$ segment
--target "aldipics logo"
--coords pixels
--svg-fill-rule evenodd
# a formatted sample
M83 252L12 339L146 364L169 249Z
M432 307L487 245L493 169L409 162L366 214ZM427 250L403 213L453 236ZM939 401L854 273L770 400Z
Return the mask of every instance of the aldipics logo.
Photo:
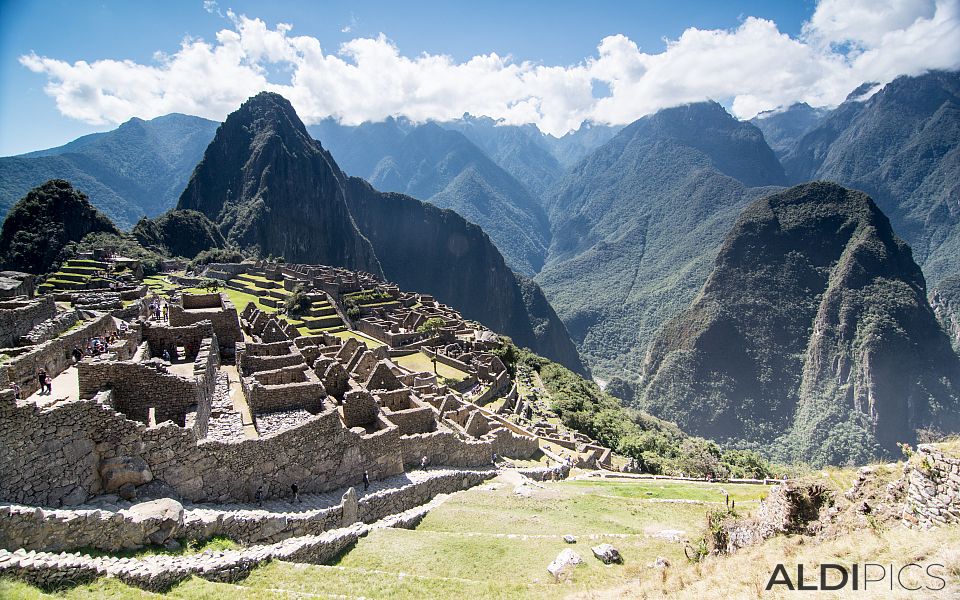
M798 564L792 572L783 564L777 564L766 585L766 590L827 591L845 590L864 591L902 590L911 591L939 591L945 589L947 570L943 564L935 563L924 564L912 563L903 565L870 563L846 565L823 563L818 568L808 569L802 564Z

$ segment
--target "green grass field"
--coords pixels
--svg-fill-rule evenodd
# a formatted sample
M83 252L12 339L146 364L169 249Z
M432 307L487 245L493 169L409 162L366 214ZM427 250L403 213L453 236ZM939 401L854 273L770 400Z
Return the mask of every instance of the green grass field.
M682 545L655 535L664 528L683 531L691 538L699 535L706 512L724 500L718 484L647 481L632 482L583 480L532 484L530 498L515 494L516 479L502 477L490 483L453 496L431 512L415 530L392 529L378 530L363 538L333 565L323 566L275 562L255 570L248 578L234 585L193 578L172 589L167 595L176 598L286 598L297 597L436 598L559 598L575 593L634 585L660 575L646 566L662 555L676 565L685 562ZM20 582L0 581L0 598L128 598L157 597L109 579L49 595ZM585 559L567 583L556 583L545 567L566 547L574 548ZM763 486L737 485L724 488L747 512L767 489ZM593 557L589 547L605 542L615 545L624 557L623 565L604 565ZM567 532L578 536L577 544L570 546L561 539Z

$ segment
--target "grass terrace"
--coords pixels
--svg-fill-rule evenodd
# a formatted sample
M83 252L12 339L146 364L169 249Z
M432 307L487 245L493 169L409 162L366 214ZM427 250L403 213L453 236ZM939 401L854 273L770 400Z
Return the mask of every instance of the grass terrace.
M235 584L213 583L195 577L169 591L170 598L228 598L360 597L371 598L563 598L571 595L648 586L653 593L664 579L674 590L673 569L689 583L695 581L684 557L682 544L670 540L671 535L698 536L708 511L724 504L719 485L691 482L570 480L523 485L525 496L514 492L523 481L510 472L486 484L454 495L432 511L415 530L393 529L376 530L356 544L333 565L323 566L274 562L255 570L248 578ZM113 580L103 579L50 596L21 582L0 581L0 596L7 598L134 598L157 597ZM556 584L545 568L564 548L573 548L585 561L575 569L569 582ZM763 486L725 486L742 512L750 512L767 489ZM625 558L622 565L604 565L590 553L590 547L605 542L613 544ZM673 564L670 578L647 566L661 555ZM561 537L566 534L578 536L577 544L567 545Z
M421 372L434 373L434 365L432 360L427 356L421 352L416 353L392 359L399 365L415 372ZM438 361L436 364L436 374L441 377L459 382L468 377L467 373Z

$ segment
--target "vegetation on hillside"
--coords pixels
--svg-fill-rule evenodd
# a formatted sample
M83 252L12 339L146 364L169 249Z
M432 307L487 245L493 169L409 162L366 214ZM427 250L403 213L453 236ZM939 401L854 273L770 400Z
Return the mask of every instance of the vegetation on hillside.
M217 122L193 116L170 114L147 121L134 118L111 131L83 136L63 146L18 156L0 158L0 218L30 189L50 179L65 179L86 193L93 204L121 228L128 229L142 216L153 217L173 207L188 178L218 126Z
M0 263L6 269L38 274L49 273L65 259L61 252L67 244L79 242L88 234L97 232L115 235L121 234L107 217L91 205L86 195L75 189L66 180L50 180L30 192L14 205L3 224L0 234Z
M537 371L551 397L551 407L566 426L590 436L619 454L636 460L641 469L646 473L684 475L696 477L774 477L774 468L754 450L725 450L713 441L687 435L674 424L656 418L640 410L625 408L617 399L601 390L597 384L583 378L564 367L505 340L496 353L514 373L518 364L523 364Z
M132 230L132 235L144 246L167 255L192 259L202 252L223 248L226 243L216 226L203 214L192 210L172 210L154 219L141 219Z
M886 218L866 195L827 183L811 183L751 203L730 232L716 260L714 270L691 307L665 325L649 345L636 405L677 423L683 430L717 439L766 445L777 460L804 461L815 465L857 463L897 453L896 442L915 442L917 431L934 425L952 432L958 425L960 365L925 298L923 277L906 244L895 236Z

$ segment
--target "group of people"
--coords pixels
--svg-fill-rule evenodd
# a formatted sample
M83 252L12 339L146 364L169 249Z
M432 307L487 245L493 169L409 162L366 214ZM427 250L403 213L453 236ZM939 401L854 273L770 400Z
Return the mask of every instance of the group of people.
M149 307L151 316L157 321L167 322L169 319L168 304L159 299L155 294L154 297Z
M297 483L294 483L290 485L291 490L291 503L300 503L301 501L299 495L299 487ZM254 496L256 502L258 506L262 506L264 498L264 490L261 484L257 489ZM362 478L365 493L370 488L370 480L368 471L365 470Z
M52 392L52 378L42 366L37 372L37 379L39 386L39 395L50 395ZM14 383L16 392L18 399L20 393L19 386Z

